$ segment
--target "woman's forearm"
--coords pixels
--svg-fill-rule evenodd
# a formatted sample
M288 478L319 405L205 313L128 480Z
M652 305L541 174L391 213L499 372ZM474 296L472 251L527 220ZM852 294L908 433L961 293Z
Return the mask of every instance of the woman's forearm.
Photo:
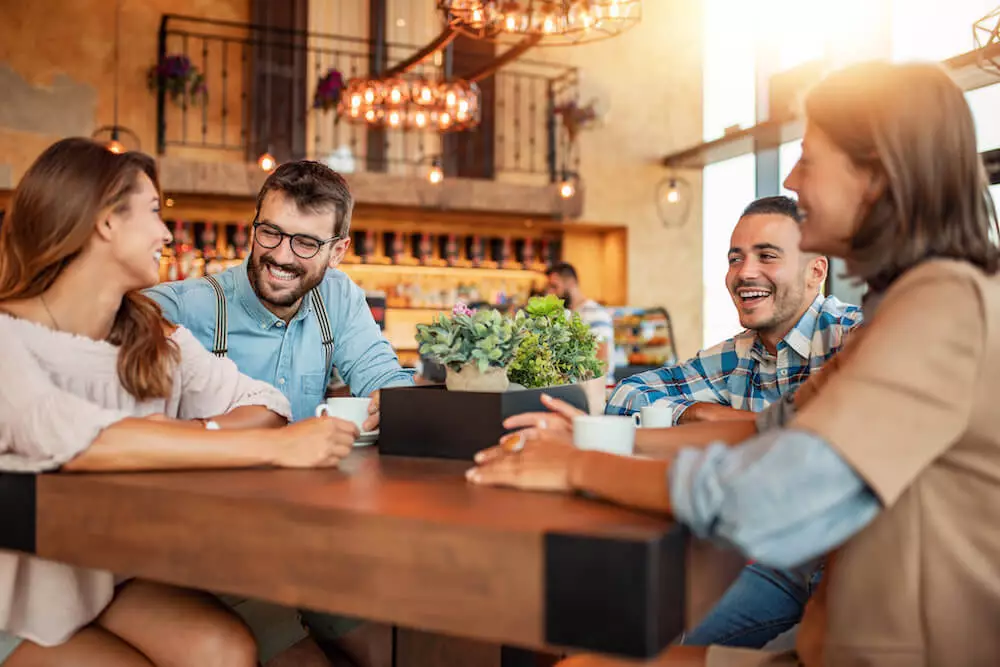
M588 492L616 503L642 510L669 513L671 509L667 475L670 462L620 456L594 451L579 452L572 462L569 475L569 481L574 490Z
M756 424L752 421L720 421L718 422L701 422L660 429L640 429L636 430L635 450L637 454L659 458L671 458L681 449L687 447L705 447L712 443L719 442L735 445L757 434Z
M62 470L75 472L124 471L251 467L269 464L274 458L269 454L276 446L274 433L263 429L221 430L207 430L202 427L193 427L193 422L129 418L118 422L103 430L86 450L62 466Z
M269 429L278 428L287 425L287 420L283 417L263 406L244 406L235 408L224 414L212 417L211 420L217 422L222 429Z

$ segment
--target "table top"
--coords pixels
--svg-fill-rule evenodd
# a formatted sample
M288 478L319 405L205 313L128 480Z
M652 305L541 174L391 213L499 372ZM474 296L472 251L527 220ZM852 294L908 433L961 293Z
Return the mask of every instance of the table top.
M0 524L0 534L29 536L22 543L0 542L53 560L161 581L438 632L534 648L572 647L640 657L655 655L683 629L685 533L671 521L575 496L475 487L464 481L465 462L380 456L373 450L356 450L337 470L240 470L152 473L4 475L0 488L6 507L22 507L22 516L34 513L35 525L9 532Z

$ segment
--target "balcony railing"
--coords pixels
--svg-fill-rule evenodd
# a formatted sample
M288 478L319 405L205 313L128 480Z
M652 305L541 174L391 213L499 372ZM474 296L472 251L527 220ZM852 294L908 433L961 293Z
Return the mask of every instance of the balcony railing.
M345 80L369 74L374 42L363 38L272 28L242 23L166 15L161 20L157 51L161 62L168 56L185 56L203 78L206 95L198 99L187 90L174 95L161 84L157 92L158 150L161 154L223 152L253 161L266 150L281 160L307 158L324 160L341 171L372 171L413 175L428 169L432 160L440 157L447 168L457 163L482 165L479 177L540 182L556 181L566 169L574 171L578 158L555 109L578 98L578 78L576 68L521 59L495 73L490 94L483 94L484 115L492 113L493 123L447 136L429 130L370 132L367 127L337 118L337 111L312 108L317 83L331 68L339 71ZM416 66L410 73L435 80L445 80L451 54L446 52ZM389 66L412 55L421 45L383 44ZM489 142L442 138L489 131ZM384 140L384 149L369 143Z

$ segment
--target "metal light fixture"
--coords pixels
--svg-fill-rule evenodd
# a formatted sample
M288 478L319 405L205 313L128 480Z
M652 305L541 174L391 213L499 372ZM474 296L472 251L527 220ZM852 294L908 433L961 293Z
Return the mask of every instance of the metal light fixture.
M434 158L430 171L428 173L428 179L431 184L436 185L440 184L444 179L444 174L441 165L440 158Z
M559 187L559 194L564 199L570 199L576 195L577 191L577 182L579 177L576 173L563 170L562 177Z
M539 46L580 44L619 35L641 21L642 0L438 0L438 8L447 24L457 31L475 39L496 40L513 35L525 36L536 35L542 37Z
M260 155L257 161L258 167L265 172L271 172L277 165L277 161L269 151L266 151Z
M481 117L479 87L475 83L459 79L440 83L421 78L392 77L387 79L359 78L351 79L344 88L338 108L340 117L349 121L374 127L411 130L435 129L443 132L469 129L478 125Z
M120 67L120 28L121 0L117 0L115 12L114 69L113 116L113 124L98 128L90 137L94 140L103 143L110 152L120 154L127 151L140 149L140 141L135 132L118 124L119 71Z
M691 206L692 195L690 184L683 178L672 175L659 183L656 190L656 201L658 216L665 227L680 227L686 222Z
M997 50L996 44L1000 44L1000 7L998 7L977 21L973 25L973 33L977 57L977 65L982 69L994 75L1000 76L1000 52L993 54L989 52Z

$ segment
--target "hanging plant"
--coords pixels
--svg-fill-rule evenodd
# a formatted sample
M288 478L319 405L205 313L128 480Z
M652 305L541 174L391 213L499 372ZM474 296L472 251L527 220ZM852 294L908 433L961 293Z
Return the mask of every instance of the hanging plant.
M586 129L596 123L598 117L596 100L593 100L586 105L580 106L576 100L572 100L555 108L554 113L561 118L562 123L566 130L571 142L575 140L581 130Z
M344 80L342 75L338 70L331 68L327 72L323 77L319 79L314 96L313 105L313 109L321 109L325 111L337 108L344 85Z
M150 91L156 92L162 87L167 93L173 102L183 105L187 102L196 105L205 103L207 99L207 88L204 76L191 62L187 55L168 55L150 68L147 74L147 83Z

